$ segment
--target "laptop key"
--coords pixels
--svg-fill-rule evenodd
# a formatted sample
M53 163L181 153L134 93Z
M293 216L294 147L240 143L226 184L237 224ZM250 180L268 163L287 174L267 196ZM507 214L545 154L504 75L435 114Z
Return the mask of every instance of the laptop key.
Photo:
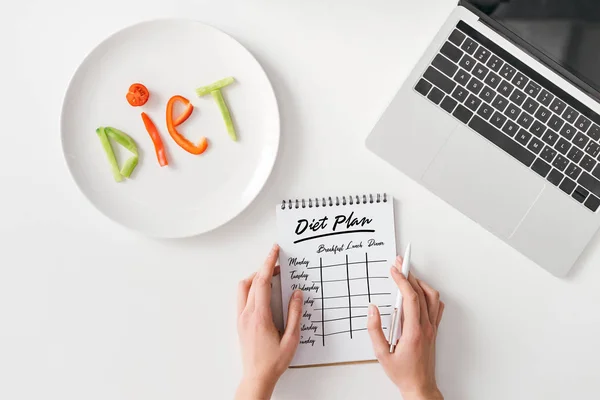
M458 30L456 28L451 34L448 39L457 46L460 46L465 38L467 36Z
M473 71L472 71L474 76L483 81L490 70L482 64L478 63L475 67Z
M550 128L557 132L559 132L564 123L564 121L557 116L553 114L547 124Z
M521 112L521 110L515 105L511 103L510 103L505 110L504 113L507 117L513 120L513 121L517 119L517 118Z
M430 66L424 73L424 78L430 82L435 86L439 88L446 93L451 94L455 87L456 87L456 83L442 73Z
M521 144L524 146L528 146L527 145L532 136L530 133L523 129L520 129L516 137L516 140Z
M466 86L468 90L472 92L477 95L483 88L483 83L476 78L473 77Z
M540 121L536 120L535 120L529 129L529 131L533 134L538 137L542 137L546 130L545 125L543 125Z
M507 119L508 118L496 111L493 115L490 121L493 125L499 129L503 126Z
M502 131L506 134L511 137L514 137L517 132L518 130L519 132L519 126L513 122L509 120L503 125ZM528 144L525 141L524 145Z
M557 98L555 98L552 102L549 108L557 114L561 116L564 111L566 107L566 104L559 99Z
M600 128L598 125L594 124L593 124L587 133L591 138L597 141L600 141Z
M529 114L534 115L539 105L536 101L531 98L527 98L523 105L523 107Z
M581 150L576 147L572 147L567 156L570 159L574 162L577 163L581 160L584 154L582 150Z
M530 81L525 90L525 92L534 98L538 96L538 95L541 90L541 86L536 83L532 81Z
M593 193L595 196L600 197L600 181L588 173L584 171L578 179L577 182L586 189Z
M596 212L600 206L600 199L599 199L593 195L590 195L588 199L585 203L584 205L589 209L594 212Z
M554 146L561 154L566 155L571 147L572 146L570 142L565 139L561 137L556 145Z
M462 122L466 124L473 115L473 112L462 105L460 103L455 110L452 115L454 116Z
M542 106L541 105L535 114L536 118L540 120L541 122L546 123L550 117L551 116L551 112L546 108Z
M433 60L432 65L450 77L454 76L458 69L458 66L442 55L438 54Z
M472 38L467 37L463 43L461 47L461 49L470 54L471 55L473 55L478 47L478 44L471 39Z
M535 154L539 154L542 149L544 145L542 141L534 137L533 137L527 147L530 150Z
M515 68L510 65L507 62L502 68L500 71L500 75L505 78L505 79L510 81L512 79L516 72Z
M571 107L567 107L565 111L562 116L567 122L571 124L575 124L579 115L580 114Z
M564 175L559 171L555 169L553 169L547 177L547 180L554 185L557 186L560 184L564 177Z
M549 164L538 158L539 159L536 159L532 166L532 169L541 176L545 178L548 174L551 169L551 167Z
M471 57L467 54L465 54L462 58L459 63L459 65L467 71L469 72L474 68L476 61Z
M514 88L515 87L506 81L502 81L504 82L501 82L497 90L503 95L508 98L512 92Z
M568 159L564 157L565 156L559 154L555 159L552 165L558 170L561 171L565 171L569 163Z
M542 139L544 142L551 146L554 146L556 143L558 139L559 135L556 133L550 130L547 130Z
M491 53L486 49L482 46L480 46L476 51L474 55L474 57L478 60L483 63L487 62L490 57Z
M476 95L471 94L464 104L468 108L473 111L476 111L482 102L482 100L475 96Z
M551 163L557 154L556 150L552 149L552 148L546 145L542 151L541 156L543 159L549 163Z
M592 172L596 166L597 162L588 155L584 155L580 163L579 164L583 169L589 172Z
M575 180L578 178L582 171L582 167L581 169L577 164L573 163L571 163L566 169L565 173L568 176L572 179Z
M517 123L523 127L523 128L528 129L532 125L534 118L530 115L526 113L521 113L521 114L517 120Z
M483 90L481 91L479 95L482 99L483 100L488 103L491 103L494 98L496 94L489 86L485 86Z
M571 140L574 136L576 132L576 129L570 125L569 124L565 124L562 128L559 133L564 137L569 140Z
M504 63L501 59L494 55L492 55L486 64L487 66L496 72L500 71Z
M527 166L531 166L535 159L535 155L525 148L520 145L490 124L477 116L474 116L469 125L474 130L494 144Z
M550 107L551 104L554 99L554 96L545 89L542 89L537 99L542 104L547 107Z
M588 195L589 195L589 191L584 188L580 186L578 186L572 194L572 197L576 200L581 203L583 203Z
M420 79L418 83L416 84L414 89L419 93L423 95L424 96L426 96L432 87L432 84L423 79Z
M467 98L469 94L469 92L464 88L458 85L454 91L453 90L452 97L459 102L464 102Z
M589 129L591 125L591 121L587 118L585 116L581 115L578 119L575 125L575 127L585 133Z
M452 112L458 103L456 100L449 96L446 96L443 100L440 105L442 109L449 113L453 113Z
M600 165L598 165L594 170L592 173L592 175L598 179L600 179Z
M597 158L600 153L600 145L592 141L590 141L587 146L586 145L585 151L589 154L594 158Z
M569 195L573 192L577 185L573 180L567 177L565 177L565 178L559 187L562 191Z
M526 95L522 92L516 88L510 97L510 100L516 104L516 105L521 106L525 100L526 99Z
M485 103L483 103L479 109L478 108L477 114L485 120L489 120L489 119L492 115L494 113L494 109L489 105Z
M502 96L498 94L492 102L492 106L501 112L503 112L506 108L508 104L508 100Z
M456 74L453 79L460 84L464 86L468 83L471 78L471 76L469 73L462 69L460 69Z
M496 89L500 83L501 82L501 78L499 76L492 72L490 72L485 79L485 83L491 87L491 88Z
M444 97L444 94L441 90L436 87L434 87L430 92L427 97L430 100L436 104L439 104Z
M589 141L589 138L580 132L578 132L573 140L573 144L583 150Z
M513 79L512 82L515 86L521 89L524 89L527 84L529 80L527 77L520 72L517 72L517 73Z

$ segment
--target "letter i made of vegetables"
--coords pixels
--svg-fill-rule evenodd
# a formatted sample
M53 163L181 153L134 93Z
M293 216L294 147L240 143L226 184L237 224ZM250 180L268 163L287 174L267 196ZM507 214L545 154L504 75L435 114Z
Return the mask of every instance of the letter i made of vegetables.
M110 127L101 127L96 130L96 132L101 142L112 170L113 176L116 182L121 182L125 178L129 178L136 167L138 163L139 157L137 145L132 138L120 130ZM111 144L109 138L112 139L125 148L130 151L133 155L124 163L123 167L119 170L118 164Z
M237 141L237 136L230 112L221 91L225 87L231 84L235 81L233 77L229 77L220 80L210 85L199 88L195 91L200 98L210 93L216 102L222 115L224 121L229 135L233 141Z

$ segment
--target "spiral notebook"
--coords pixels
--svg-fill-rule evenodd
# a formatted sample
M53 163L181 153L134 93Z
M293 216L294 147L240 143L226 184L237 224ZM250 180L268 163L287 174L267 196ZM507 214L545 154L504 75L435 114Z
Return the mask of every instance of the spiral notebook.
M294 290L301 289L304 294L300 342L297 352L291 366L310 366L375 360L367 328L368 305L372 303L378 305L381 313L384 332L387 336L389 317L396 295L395 285L389 276L389 269L396 257L395 229L393 199L385 194L302 199L284 201L277 206L277 224L280 255L283 312L286 322L289 299Z

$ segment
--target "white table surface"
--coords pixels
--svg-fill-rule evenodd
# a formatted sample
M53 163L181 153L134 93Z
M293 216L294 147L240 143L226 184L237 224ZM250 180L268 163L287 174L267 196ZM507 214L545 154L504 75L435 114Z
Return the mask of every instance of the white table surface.
M284 197L388 191L396 197L398 242L401 250L411 239L416 273L441 291L447 305L439 336L438 383L448 399L586 399L598 397L600 317L600 237L596 237L567 279L556 279L365 149L363 142L382 111L455 4L455 0L404 1L396 0L279 0L214 1L202 0L107 0L92 2L61 0L6 3L0 16L0 105L2 120L0 243L0 399L118 400L123 399L231 399L241 372L234 315L236 282L260 265L275 236L274 204ZM208 235L186 240L160 241L141 237L110 222L87 203L72 182L60 150L59 116L64 92L75 69L90 50L112 32L139 21L162 17L191 17L211 24L234 36L252 52L267 71L279 101L282 123L282 141L274 172L257 200L235 220ZM377 364L287 371L277 387L275 399L391 399L400 397Z

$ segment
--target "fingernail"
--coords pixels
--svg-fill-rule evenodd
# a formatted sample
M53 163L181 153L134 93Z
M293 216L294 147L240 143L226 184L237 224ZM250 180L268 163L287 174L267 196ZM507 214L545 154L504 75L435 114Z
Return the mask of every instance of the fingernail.
M399 273L398 269L394 266L393 265L390 269L391 274L394 275Z
M401 263L403 260L402 256L398 255L396 259L396 261Z
M274 243L272 247L272 250L270 251L274 251L273 252L279 249L279 245L276 243Z
M302 301L303 297L303 294L301 290L295 290L293 294L293 300L296 301Z
M377 307L373 304L369 304L368 313L369 317L371 317L375 315L376 309Z

